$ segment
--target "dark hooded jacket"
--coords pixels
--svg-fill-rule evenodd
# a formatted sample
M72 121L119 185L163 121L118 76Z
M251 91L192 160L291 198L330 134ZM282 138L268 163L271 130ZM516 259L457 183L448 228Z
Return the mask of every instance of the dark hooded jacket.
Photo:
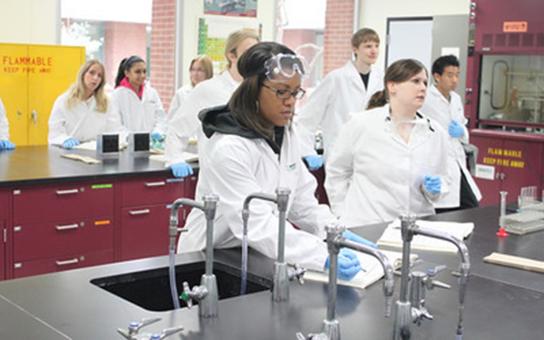
M200 112L198 116L202 124L203 131L206 137L209 138L216 132L238 136L250 139L264 139L274 152L279 155L283 139L284 131L284 127L274 127L274 140L272 140L247 127L241 125L232 114L227 104L206 109Z

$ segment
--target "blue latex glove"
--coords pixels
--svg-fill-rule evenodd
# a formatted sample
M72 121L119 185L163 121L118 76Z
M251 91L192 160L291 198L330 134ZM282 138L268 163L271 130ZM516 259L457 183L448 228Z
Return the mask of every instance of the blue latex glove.
M185 162L181 162L179 163L175 163L170 166L173 176L180 178L186 177L193 174L193 170L191 166L187 163Z
M309 170L316 170L322 167L323 165L323 159L321 156L317 155L311 155L303 157L304 160L308 166Z
M423 186L424 190L433 195L440 194L441 190L441 180L440 176L426 176L424 177Z
M345 248L341 248L338 257L337 275L339 279L344 280L351 280L361 269L359 261L357 256L355 252L349 249ZM325 264L325 269L329 269L330 264L328 257Z
M452 120L449 125L448 128L448 132L451 137L455 138L459 138L463 137L464 133L464 129L463 126L456 121L454 120Z
M80 142L78 139L71 137L69 138L67 138L63 143L63 148L67 149L71 149L80 144Z
M378 247L375 243L364 238L348 230L345 230L342 235L345 239L355 242L372 247L377 249Z
M163 135L161 133L154 131L155 132L151 132L150 136L152 141L157 142L157 141L159 142L163 140Z
M15 149L15 144L8 140L0 140L0 150L11 150Z

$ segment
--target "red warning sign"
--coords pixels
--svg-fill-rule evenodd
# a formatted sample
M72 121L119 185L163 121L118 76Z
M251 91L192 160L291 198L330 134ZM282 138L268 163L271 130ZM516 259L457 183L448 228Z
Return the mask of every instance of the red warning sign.
M528 30L528 22L526 21L506 21L504 22L503 23L503 32L527 32Z

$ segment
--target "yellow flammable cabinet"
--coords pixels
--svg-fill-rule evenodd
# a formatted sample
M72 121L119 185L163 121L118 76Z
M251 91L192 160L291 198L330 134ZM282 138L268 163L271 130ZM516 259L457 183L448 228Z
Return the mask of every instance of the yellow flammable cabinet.
M52 107L57 97L68 89L71 84L75 82L79 68L85 61L85 47L15 44L0 44L0 96L5 106L10 126L10 139L17 145L36 145L47 144L48 122Z

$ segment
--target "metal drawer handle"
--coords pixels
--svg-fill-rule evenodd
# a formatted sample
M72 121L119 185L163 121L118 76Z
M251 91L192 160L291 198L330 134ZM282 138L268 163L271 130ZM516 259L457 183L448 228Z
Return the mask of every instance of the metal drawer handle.
M129 213L131 216L142 215L148 214L150 213L150 209L143 209L141 210L133 210L129 211Z
M64 225L56 225L55 228L57 231L61 231L68 230L77 229L79 226L79 224L75 223L74 224Z
M56 190L56 194L59 195L61 195L76 194L80 191L77 189L71 189L67 190Z
M68 265L75 264L79 263L79 260L77 258L73 258L73 259L61 261L55 261L56 265L59 266L63 266Z
M145 185L147 187L154 187L165 186L166 184L166 182L164 181L159 181L157 182L146 182Z

